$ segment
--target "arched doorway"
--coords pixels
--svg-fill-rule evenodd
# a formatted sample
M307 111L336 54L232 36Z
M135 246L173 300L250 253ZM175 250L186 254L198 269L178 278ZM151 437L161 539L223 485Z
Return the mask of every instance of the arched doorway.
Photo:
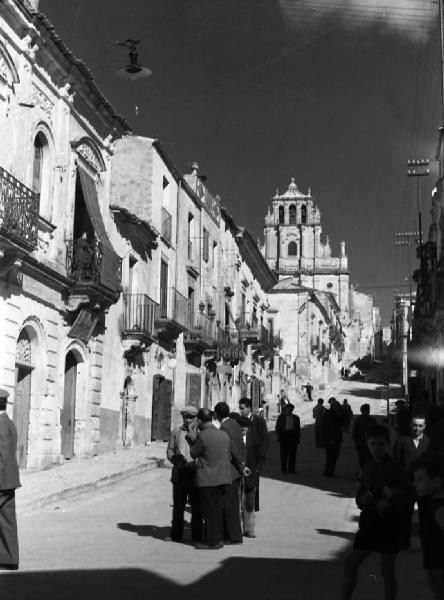
M124 447L129 447L134 445L134 422L135 402L136 398L134 390L134 385L132 380L129 376L124 380L123 392L121 396L122 401L121 406L121 422L120 441Z
M15 370L15 386L13 412L13 420L17 430L17 459L20 468L25 468L27 462L30 416L32 373L34 367L33 363L31 339L26 328L23 328L17 340Z
M64 390L63 407L61 413L61 454L67 459L73 458L74 452L75 416L79 365L81 358L75 351L71 350L67 353L65 360L64 375Z
M171 429L172 395L172 381L160 375L154 375L153 380L152 419L151 436L152 441L168 441L170 435Z

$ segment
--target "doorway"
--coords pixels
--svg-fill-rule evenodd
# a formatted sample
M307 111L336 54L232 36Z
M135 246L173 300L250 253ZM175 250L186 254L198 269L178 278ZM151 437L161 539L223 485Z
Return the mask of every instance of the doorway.
M74 441L75 419L75 412L77 385L77 379L78 361L74 352L70 351L66 356L65 363L65 371L63 408L61 414L61 453L64 458L69 459L74 456Z
M153 379L152 423L151 432L151 441L168 441L170 436L171 428L172 396L172 381L160 375L155 375Z
M20 468L26 468L27 464L30 417L33 366L32 359L32 348L31 339L25 327L20 333L17 341L15 371L15 384L13 414L13 421L17 430L17 461Z

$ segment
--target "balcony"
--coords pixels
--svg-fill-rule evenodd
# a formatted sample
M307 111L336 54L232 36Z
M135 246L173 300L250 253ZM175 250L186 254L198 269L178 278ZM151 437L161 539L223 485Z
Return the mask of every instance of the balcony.
M261 327L256 317L248 315L247 313L242 313L240 320L240 332L241 338L246 344L257 343L260 341L260 331Z
M122 339L127 349L136 349L143 345L149 345L155 340L156 334L155 322L159 314L159 304L154 301L145 294L124 294L124 311L123 316Z
M12 269L19 267L23 257L36 249L37 244L39 205L39 196L20 182L0 166L0 277L6 277Z
M229 362L238 362L239 360L243 360L244 356L243 348L240 342L238 329L226 327L224 328L217 326L216 335L217 359L223 359Z
M162 238L167 244L171 246L172 242L172 215L162 206L161 213L161 223L162 221L161 234Z
M184 334L184 341L186 349L190 351L202 353L204 351L210 349L216 345L216 326L213 319L200 312L199 314L195 315L193 321L190 325L189 331Z
M89 239L84 236L75 241L71 240L67 241L66 263L67 277L73 282L69 291L71 309L80 303L99 304L103 310L119 299L121 288L121 260L114 251L109 242L105 244L95 237Z
M155 321L155 326L157 330L157 334L159 339L168 345L177 339L178 335L189 329L189 300L174 288L160 288L160 305L158 315Z

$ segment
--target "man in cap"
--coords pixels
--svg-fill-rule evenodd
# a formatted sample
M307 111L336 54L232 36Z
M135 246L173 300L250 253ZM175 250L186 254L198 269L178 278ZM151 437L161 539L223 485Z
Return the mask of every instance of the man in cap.
M190 453L190 448L186 436L192 427L197 427L196 417L197 413L197 407L188 404L181 411L183 424L172 432L170 438L167 449L167 458L173 465L171 480L173 485L173 514L171 532L171 540L179 542L183 539L185 507L188 499L191 507L191 532L192 540L196 542L201 541L202 531L202 519L200 511L197 490L195 486L195 465Z
M284 408L283 412L278 417L276 423L276 434L280 447L281 469L282 473L298 473L295 469L297 449L300 441L300 435L301 429L299 416L293 414L294 404L288 403Z
M251 420L238 414L234 413L233 416L241 428L245 467L241 490L241 511L243 530L243 536L250 538L255 538L255 504L256 490L259 480L259 470L258 466L260 461L259 448L259 442L255 433L251 428Z
M190 444L190 452L192 457L196 459L196 485L198 489L200 505L205 526L205 543L195 543L196 549L215 550L223 547L223 511L224 497L232 483L230 466L231 450L231 440L226 432L216 428L212 421L212 412L206 408L201 408L197 415L199 432L190 428L186 438Z
M0 389L0 569L17 570L19 565L19 553L15 501L15 489L20 487L19 471L16 457L17 443L17 434L15 426L6 413L7 401L9 394L8 390Z

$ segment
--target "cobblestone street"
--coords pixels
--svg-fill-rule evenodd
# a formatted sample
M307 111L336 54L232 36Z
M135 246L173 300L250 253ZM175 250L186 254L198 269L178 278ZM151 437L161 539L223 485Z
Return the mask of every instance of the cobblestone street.
M37 598L62 600L100 598L125 600L159 596L164 600L172 598L225 598L232 595L263 600L298 598L302 600L325 600L337 597L340 587L343 559L356 528L357 513L352 496L355 483L355 456L347 435L338 466L339 479L333 480L323 478L323 451L314 449L314 435L310 416L313 404L303 403L296 408L304 424L303 438L298 457L299 475L281 475L278 465L277 445L273 434L270 454L261 484L261 510L258 516L257 539L245 539L243 546L227 546L216 552L197 551L190 545L163 541L169 532L171 505L170 469L151 470L104 489L45 507L33 513L19 515L19 524L22 562L20 572L0 575L0 592L2 600L19 600ZM400 596L403 600L428 599L417 541L413 541L415 549L402 555L398 567L400 578ZM370 400L374 414L378 414L381 406L377 385L345 381L337 391L337 399L348 398L355 412L364 401ZM371 558L362 570L357 597L364 600L382 597L377 561ZM402 574L409 572L408 582L404 583ZM275 423L270 420L269 427L272 431Z

